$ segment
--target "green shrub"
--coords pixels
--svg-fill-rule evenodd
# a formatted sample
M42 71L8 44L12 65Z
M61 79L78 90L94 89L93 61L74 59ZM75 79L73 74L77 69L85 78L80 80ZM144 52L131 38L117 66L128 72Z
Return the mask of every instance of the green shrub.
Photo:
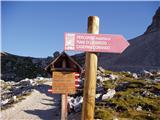
M109 109L98 109L100 110L95 110L95 117L96 119L109 120L113 120L114 116L113 111Z

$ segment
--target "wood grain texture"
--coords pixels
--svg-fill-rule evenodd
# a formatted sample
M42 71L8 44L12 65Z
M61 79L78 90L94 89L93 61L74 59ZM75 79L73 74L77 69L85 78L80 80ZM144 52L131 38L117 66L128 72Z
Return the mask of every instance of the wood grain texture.
M85 78L83 94L83 98L82 115L82 120L94 120L94 116L95 100L96 84L97 67L97 57L96 53L92 53L88 52L86 53L85 70ZM99 33L99 18L96 16L91 16L89 17L88 18L88 33L97 34Z
M61 120L67 120L67 101L66 96L67 98L67 92L66 94L62 94L61 97ZM67 64L66 66L66 60L63 60L62 64L62 68L66 68Z
M72 94L75 94L76 91L75 86L75 77L74 72L59 72L55 71L53 72L52 73L52 79L53 77L52 84L52 90L53 92L51 93L64 94L68 93Z

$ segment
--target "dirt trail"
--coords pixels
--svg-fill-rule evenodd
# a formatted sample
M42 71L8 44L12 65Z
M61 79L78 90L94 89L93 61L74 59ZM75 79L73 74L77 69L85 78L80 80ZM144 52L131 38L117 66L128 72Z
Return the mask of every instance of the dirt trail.
M34 90L31 94L32 95L27 96L25 100L23 100L20 102L14 105L15 106L2 111L1 112L0 120L59 120L60 118L60 95L51 94L46 91L50 88L51 88L51 82L44 83L46 84L41 85Z

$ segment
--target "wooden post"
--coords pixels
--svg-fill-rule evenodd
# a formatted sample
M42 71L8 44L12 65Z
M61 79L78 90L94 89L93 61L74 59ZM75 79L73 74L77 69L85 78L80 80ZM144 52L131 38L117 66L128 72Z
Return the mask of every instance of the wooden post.
M94 120L94 114L95 102L96 86L97 67L97 57L96 53L87 52L86 54L85 69L85 80L83 92L83 99L82 116L82 120ZM96 16L91 16L89 17L88 18L88 33L97 34L99 33L99 18Z
M61 120L67 120L67 95L69 94L65 93L67 94L62 94L61 97ZM67 61L63 60L62 65L63 68L66 68L66 62Z

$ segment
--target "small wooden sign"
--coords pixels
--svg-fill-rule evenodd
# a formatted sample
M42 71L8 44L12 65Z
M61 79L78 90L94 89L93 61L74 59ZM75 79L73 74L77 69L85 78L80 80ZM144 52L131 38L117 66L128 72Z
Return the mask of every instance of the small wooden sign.
M75 94L76 90L75 89L75 77L74 72L60 72L54 71L53 74L52 90L53 92L51 93L64 94L66 93Z

